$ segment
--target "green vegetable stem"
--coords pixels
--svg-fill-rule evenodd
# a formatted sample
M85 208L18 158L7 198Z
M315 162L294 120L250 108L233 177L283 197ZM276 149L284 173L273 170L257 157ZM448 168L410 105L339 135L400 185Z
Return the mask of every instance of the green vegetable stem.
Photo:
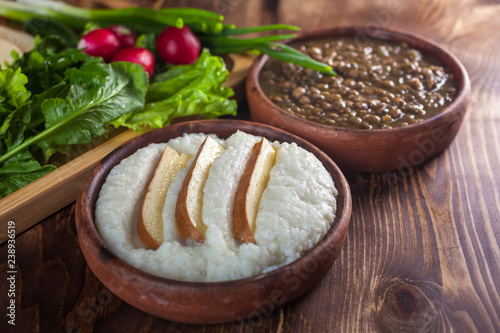
M299 31L299 27L283 24L266 25L255 27L238 28L223 23L225 17L207 10L191 8L166 8L155 10L148 8L98 9L85 9L72 6L64 3L45 0L26 0L21 3L0 0L0 16L20 22L26 22L33 19L44 19L64 24L72 28L84 30L88 22L93 22L103 26L119 24L127 26L138 33L144 34L151 33L158 34L167 26L181 27L187 25L196 32L204 46L208 48L212 54L220 55L230 53L250 51L261 52L283 61L290 62L335 76L331 66L319 62L300 52L292 53L287 48L279 47L273 42L286 40L297 36L290 34L251 38L236 38L234 37L259 32L284 30Z

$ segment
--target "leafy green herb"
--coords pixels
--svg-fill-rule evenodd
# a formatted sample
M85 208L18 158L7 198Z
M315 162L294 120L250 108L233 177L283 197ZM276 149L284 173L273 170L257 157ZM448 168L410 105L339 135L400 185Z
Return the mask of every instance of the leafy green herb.
M3 166L0 169L0 197L8 195L44 176L55 169L55 167L51 165L47 165L43 166L33 157L29 151L24 151L5 162Z
M9 127L11 127L11 123L15 122L14 115L14 111L21 107L23 105L27 103L30 94L26 89L24 85L26 84L27 80L26 76L20 72L20 70L13 71L12 69L0 70L0 150L8 147L15 140L8 132Z
M19 144L10 145L9 149L0 157L0 163L35 144L42 149L46 158L56 151L58 146L70 144L87 143L94 137L106 134L108 123L124 114L142 109L147 88L147 78L142 68L136 64L120 62L110 64L96 63L92 65L100 71L104 71L108 74L105 83L97 86L94 81L91 85L83 84L69 83L69 90L59 86L60 96L44 100L41 104L41 112L45 122L43 131L27 131L31 135ZM15 137L19 130L15 127L9 137ZM15 111L24 115L26 111L22 108ZM34 107L30 109L31 113L37 111ZM30 119L30 123L34 120Z
M55 151L64 152L69 145L89 142L92 138L105 135L110 127L109 123L125 114L142 110L148 85L148 77L141 66L133 63L117 62L106 65L101 58L93 58L78 50L67 48L61 38L49 37L36 41L34 49L15 61L11 68L0 71L0 197L8 194L53 170L55 166L43 165ZM44 156L41 162L33 157Z
M9 68L0 72L0 114L7 114L25 104L31 95L24 85L28 82L27 76L22 73L20 69L14 70Z
M41 93L51 88L61 82L65 80L65 71L70 68L77 68L86 61L99 61L80 51L73 48L68 48L64 40L60 37L51 35L45 38L36 37L34 43L34 48L15 61L10 67L13 69L21 69L24 75L29 78L26 88L34 95Z

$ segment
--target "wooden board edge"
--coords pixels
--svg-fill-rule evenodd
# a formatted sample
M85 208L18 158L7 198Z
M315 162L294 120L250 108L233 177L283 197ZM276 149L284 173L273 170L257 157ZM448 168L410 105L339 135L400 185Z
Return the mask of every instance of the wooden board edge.
M15 221L16 234L19 234L69 204L75 201L81 185L88 174L95 165L105 156L124 143L139 135L139 134L131 130L127 130L67 163L43 177L2 199L0 199L0 207L2 207L0 214L0 244L2 244L8 239L7 230L9 221Z
M31 35L23 31L18 30L5 26L0 25L0 36L5 40L7 40L13 44L16 45L16 49L20 49L21 52L26 52L30 51L33 47L34 39Z
M231 87L235 93L234 97L238 104L243 103L246 99L246 93L245 88L246 82L246 78L255 59L255 57L247 53L242 53L238 54L230 54L227 56L233 61L233 66L227 80L222 86Z

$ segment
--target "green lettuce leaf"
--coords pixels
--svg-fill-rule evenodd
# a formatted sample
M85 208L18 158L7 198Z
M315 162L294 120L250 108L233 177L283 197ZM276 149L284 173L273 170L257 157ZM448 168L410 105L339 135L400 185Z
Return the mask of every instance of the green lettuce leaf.
M0 153L13 140L8 133L8 130L11 126L16 110L25 105L30 103L29 99L31 95L25 86L28 81L26 76L22 73L20 69L14 70L10 68L5 69L0 69Z
M16 109L20 107L25 104L32 94L27 90L25 86L28 81L27 77L22 73L20 69L15 70L8 68L4 70L0 70L0 110L11 111Z
M143 127L160 128L168 124L173 118L195 115L203 115L205 119L215 118L225 115L236 115L237 101L228 99L234 95L234 90L222 86L228 77L228 72L222 59L216 56L212 56L209 51L205 49L200 56L193 64L174 67L157 76L155 81L149 85L144 109L139 112L127 114L112 122L116 127L123 126L139 131Z

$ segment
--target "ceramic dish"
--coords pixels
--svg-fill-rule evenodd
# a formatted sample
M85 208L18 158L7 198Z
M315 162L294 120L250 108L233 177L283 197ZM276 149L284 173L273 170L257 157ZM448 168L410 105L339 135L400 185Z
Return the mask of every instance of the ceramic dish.
M255 61L247 78L247 99L249 104L251 119L257 122L269 124L295 134L314 144L328 154L344 172L381 172L402 169L421 164L442 152L454 139L459 129L469 103L471 91L469 77L464 67L455 56L435 43L419 36L399 31L382 28L350 27L337 27L335 28L306 32L292 42L298 42L342 36L367 37L398 42L403 42L440 61L452 71L456 84L456 96L446 108L437 114L418 123L387 129L352 129L329 126L304 119L285 111L272 102L263 92L259 83L259 76L262 68L268 60L268 56L261 56Z
M123 145L103 159L91 172L80 190L76 204L76 222L79 241L83 253L91 269L104 285L124 301L145 312L162 318L185 323L217 323L241 320L253 316L265 315L260 311L272 311L294 300L308 291L328 272L340 251L346 236L351 213L351 198L348 184L339 169L329 157L311 144L296 136L269 126L234 120L204 120L177 124L144 134ZM331 175L338 190L336 217L331 228L320 242L301 258L285 266L253 277L225 282L185 282L163 278L146 273L131 266L113 254L97 232L94 222L94 208L102 185L111 169L126 157L151 143L164 142L187 133L214 133L223 138L227 138L238 129L256 135L283 142L295 142L300 146L311 152L320 160Z

